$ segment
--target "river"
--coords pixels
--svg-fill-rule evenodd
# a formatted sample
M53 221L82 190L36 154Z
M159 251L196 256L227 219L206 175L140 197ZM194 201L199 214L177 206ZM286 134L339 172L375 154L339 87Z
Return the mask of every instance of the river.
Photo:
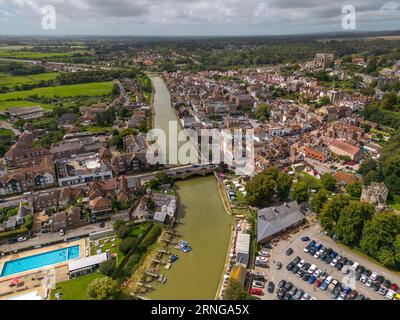
M172 264L171 269L161 271L167 278L166 284L153 283L154 290L146 296L155 299L214 299L223 273L223 269L228 249L232 219L225 211L219 195L217 184L214 177L210 176L182 181L176 184L179 198L178 217L180 222L176 229L182 239L189 242L193 250L187 254L175 249L171 249L178 254L178 260ZM169 121L177 121L176 115L171 106L170 94L163 80L157 76L150 76L155 90L154 103L154 123L156 128L167 129Z

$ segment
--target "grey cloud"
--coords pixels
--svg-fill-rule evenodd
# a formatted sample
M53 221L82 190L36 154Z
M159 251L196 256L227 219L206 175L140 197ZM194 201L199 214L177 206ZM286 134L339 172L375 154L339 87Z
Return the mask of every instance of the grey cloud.
M37 18L39 8L45 5L54 5L61 23L69 24L97 26L105 29L108 23L112 25L120 24L121 29L131 24L150 25L156 24L180 28L180 26L197 26L199 31L209 29L211 25L234 29L243 28L248 26L255 30L260 26L260 31L266 26L285 29L296 25L295 32L317 25L321 28L335 26L340 29L341 8L345 5L350 4L356 8L360 24L367 28L373 28L372 23L379 22L380 26L385 25L387 29L398 29L400 21L400 8L398 1L382 0L351 0L347 1L327 0L14 0L10 1L0 0L0 11L11 12L23 18Z

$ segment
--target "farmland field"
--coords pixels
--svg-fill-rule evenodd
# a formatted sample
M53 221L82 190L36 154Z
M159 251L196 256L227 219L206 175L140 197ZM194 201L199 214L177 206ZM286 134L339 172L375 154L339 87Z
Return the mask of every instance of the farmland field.
M0 103L2 101L20 99L25 99L33 95L43 96L48 98L52 98L56 96L60 97L85 96L100 96L107 95L111 94L113 86L112 82L111 81L107 82L99 82L89 83L70 85L51 87L37 88L31 90L10 92L8 93L0 94Z
M4 50L0 50L0 57L3 58L27 59L35 59L33 60L39 59L60 58L70 57L74 55L76 53L74 52L48 52L50 53L43 52L21 51Z
M0 111L2 111L8 108L21 107L41 106L42 107L46 110L50 110L54 108L55 106L50 104L40 103L42 102L27 101L21 100L23 101L0 101Z
M43 80L44 81L51 80L55 79L58 75L59 74L55 72L52 72L48 73L44 73L31 75L21 76L13 76L9 74L5 73L0 73L0 85L13 86L23 84L30 84L37 83Z

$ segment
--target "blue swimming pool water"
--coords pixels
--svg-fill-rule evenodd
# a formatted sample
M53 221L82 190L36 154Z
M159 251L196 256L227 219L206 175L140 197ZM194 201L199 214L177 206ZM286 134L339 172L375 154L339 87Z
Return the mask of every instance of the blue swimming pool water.
M47 252L9 261L4 264L0 277L7 276L23 272L63 262L73 259L79 258L80 246L76 245L70 247Z

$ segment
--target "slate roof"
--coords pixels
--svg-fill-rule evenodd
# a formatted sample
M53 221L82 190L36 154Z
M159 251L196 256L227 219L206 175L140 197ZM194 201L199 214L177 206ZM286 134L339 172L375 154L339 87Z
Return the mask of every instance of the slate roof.
M306 218L301 212L296 202L291 202L287 204L277 207L273 207L265 208L259 211L258 215L257 232L257 240L261 241L278 233L300 222Z

